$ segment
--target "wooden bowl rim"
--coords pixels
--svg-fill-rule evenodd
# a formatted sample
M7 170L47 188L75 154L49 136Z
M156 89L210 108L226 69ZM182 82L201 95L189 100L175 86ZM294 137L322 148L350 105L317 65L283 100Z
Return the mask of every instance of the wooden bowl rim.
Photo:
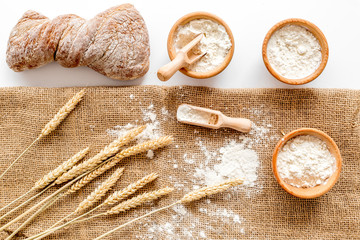
M222 72L229 64L233 56L234 52L235 44L233 35L229 27L222 19L215 15L207 12L193 12L184 16L177 20L171 29L168 36L167 46L168 54L172 61L176 56L176 52L174 46L173 48L174 35L178 27L187 23L195 19L209 19L219 23L224 26L232 44L232 45L229 51L222 64L217 67L211 71L207 72L201 73L194 71L189 70L185 68L180 69L180 72L190 77L201 79L205 78L209 78L214 76Z
M287 192L294 196L305 199L314 198L324 195L326 193L334 186L338 179L339 179L342 165L342 160L340 152L338 147L334 141L330 136L323 132L317 129L311 128L302 128L293 131L285 135L277 144L274 150L272 158L272 169L275 177L281 187ZM280 176L277 169L277 158L278 154L283 146L291 139L300 135L311 135L319 138L324 141L327 145L330 151L334 156L336 160L336 169L332 176L328 179L327 183L323 185L319 185L311 188L298 188L286 183Z
M269 30L264 39L262 49L262 54L264 63L269 72L278 80L287 84L295 85L299 85L308 83L312 81L318 77L323 71L327 63L329 55L329 49L327 41L325 36L321 30L314 24L306 20L298 18L291 18L279 22L276 24ZM304 78L298 79L292 79L286 78L277 73L272 67L267 57L267 48L268 42L274 32L283 27L291 24L295 24L304 27L312 33L318 40L320 44L321 48L322 60L318 68L310 75Z

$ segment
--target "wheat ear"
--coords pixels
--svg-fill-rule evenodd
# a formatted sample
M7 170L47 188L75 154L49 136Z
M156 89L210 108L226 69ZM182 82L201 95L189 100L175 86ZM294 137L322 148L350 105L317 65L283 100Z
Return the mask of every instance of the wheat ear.
M213 186L205 187L193 191L183 196L183 197L180 201L180 203L187 203L198 200L204 197L219 193L224 191L231 187L239 185L243 183L243 179L233 179Z
M113 186L118 180L121 176L123 174L124 168L119 168L106 180L98 187L84 200L80 203L78 207L75 211L77 213L81 212L91 207L92 206L102 198Z
M144 203L152 201L157 199L172 192L175 189L168 187L166 187L159 190L146 193L140 195L123 202L112 208L106 212L107 215L112 214L117 214L121 212L123 212L141 205Z
M60 124L70 113L82 99L85 94L85 90L83 89L70 99L58 112L45 126L42 130L40 136L39 134L39 138L41 138L47 135L48 135L57 128Z
M110 231L109 231L94 239L92 240L99 240L124 227L132 223L142 219L148 216L167 209L174 206L175 205L183 203L187 203L198 200L204 197L208 196L225 191L226 190L231 187L239 185L243 183L243 179L233 179L235 180L230 180L216 185L202 188L191 192L187 194L181 199L171 204L150 212L146 214L136 218L117 227Z
M72 179L80 174L81 174L87 171L87 170L95 168L98 165L104 160L112 156L118 152L122 146L128 143L132 140L145 129L146 126L142 126L135 129L133 129L126 133L124 136L120 137L111 143L98 153L98 154L84 162L74 167L67 172L65 173L55 181L56 184L60 184L67 181Z
M64 162L59 166L57 168L50 172L38 181L36 182L34 187L33 188L37 190L42 189L51 183L74 166L77 163L82 159L84 158L87 153L88 153L90 148L88 147L73 155L71 158Z
M82 90L79 92L63 106L50 122L46 124L44 128L42 130L40 135L22 152L9 166L0 176L0 180L10 169L27 151L38 141L43 137L47 135L51 132L56 129L56 128L69 114L82 99L85 93L85 90Z
M115 192L106 199L103 204L106 205L112 205L119 202L124 199L136 192L138 190L145 186L147 184L155 180L158 176L156 173L152 173L144 177L136 182L131 184L122 190L118 191Z

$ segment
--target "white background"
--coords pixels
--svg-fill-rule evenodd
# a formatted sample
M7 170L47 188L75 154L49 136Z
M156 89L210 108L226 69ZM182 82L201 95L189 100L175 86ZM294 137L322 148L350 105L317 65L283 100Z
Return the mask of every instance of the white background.
M354 0L300 0L296 1L282 0L251 0L244 1L216 0L183 0L179 1L167 0L132 0L126 1L134 4L144 18L149 31L151 48L150 69L143 78L132 81L120 81L107 78L90 69L83 67L70 69L64 68L56 63L52 63L41 68L20 73L16 73L9 69L5 61L7 40L11 29L26 10L32 9L52 18L63 14L72 13L87 19L108 8L126 2L111 0L62 0L58 1L44 0L1 0L0 7L0 87L9 86L31 86L54 87L89 86L156 85L198 85L225 88L272 88L276 87L289 88L313 87L318 88L345 88L360 89L360 80L357 74L360 67L359 55L360 45L360 1ZM179 72L171 79L165 83L158 80L156 76L157 69L169 61L166 48L167 36L170 29L177 19L186 14L195 11L206 11L217 15L225 20L232 30L235 38L235 51L233 59L224 72L213 78L200 80L187 77ZM267 32L273 25L282 20L293 17L302 18L310 21L317 25L323 32L328 40L330 53L328 63L323 73L311 83L301 86L294 86L283 84L271 76L263 64L261 53L262 41Z

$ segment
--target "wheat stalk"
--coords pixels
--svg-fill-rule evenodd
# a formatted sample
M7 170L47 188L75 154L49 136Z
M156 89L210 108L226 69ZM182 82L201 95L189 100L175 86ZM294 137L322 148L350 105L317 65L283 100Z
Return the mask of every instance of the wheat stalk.
M81 212L91 207L92 206L102 198L113 186L118 180L121 176L123 174L124 168L118 168L111 176L98 187L84 200L80 203L78 207L75 211L77 213Z
M187 203L198 200L204 197L223 192L224 191L231 187L236 186L243 183L243 179L233 179L235 180L230 180L216 185L202 188L191 192L185 195L179 200L171 204L150 212L146 214L136 218L117 227L110 231L109 231L94 239L92 240L99 240L124 227L132 223L142 219L148 216L167 209L175 205L183 203Z
M102 150L96 155L88 160L74 167L67 172L65 173L55 181L56 184L60 184L74 178L75 177L87 171L87 170L95 168L98 165L104 160L112 156L118 152L122 146L128 143L132 140L140 133L145 129L145 126L141 126L126 133L124 136L120 137L111 143Z
M62 197L61 195L56 195L58 196L53 197L50 201L46 203L42 206L41 206L39 210L36 211L33 215L28 218L14 231L4 240L10 240L14 236L28 224L32 221L39 215L48 208L55 203L58 199Z
M0 176L0 180L10 169L27 151L38 141L45 136L49 134L65 119L81 100L85 93L84 89L79 92L63 106L50 122L46 124L44 128L42 130L40 135L22 152L9 166Z
M90 147L87 147L74 155L55 169L36 182L34 187L33 188L37 190L42 189L51 183L59 177L64 173L70 169L78 162L85 157L85 156L89 151Z
M115 192L106 199L103 204L106 205L112 205L119 202L124 199L136 192L136 191L140 189L147 184L155 180L158 176L156 173L152 173L144 177L136 182L131 184L122 190L118 191Z

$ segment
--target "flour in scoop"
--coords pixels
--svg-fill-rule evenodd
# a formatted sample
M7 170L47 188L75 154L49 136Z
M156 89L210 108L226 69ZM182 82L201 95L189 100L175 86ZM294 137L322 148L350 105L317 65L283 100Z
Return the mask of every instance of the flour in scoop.
M230 38L224 26L214 21L207 19L195 19L186 24L179 27L175 33L174 44L176 51L178 51L200 34L204 34L204 36L201 40L192 50L194 54L201 54L206 52L206 55L201 58L201 59L190 66L189 67L190 70L198 72L208 72L213 70L217 67L223 63L232 46Z
M289 184L296 187L313 187L321 184L325 184L335 171L336 169L336 161L334 156L330 152L325 142L316 137L308 135L301 135L289 140L280 151L277 158L277 169L282 179Z
M184 104L183 104L178 107L177 114L177 118L179 121L183 121L195 123L206 124L216 124L218 117L217 115L204 111L199 110L188 105Z
M300 79L308 76L315 72L322 60L321 47L317 38L309 31L305 28L297 25L287 25L276 31L272 35L267 46L267 56L270 64L275 71L282 76L289 79Z

